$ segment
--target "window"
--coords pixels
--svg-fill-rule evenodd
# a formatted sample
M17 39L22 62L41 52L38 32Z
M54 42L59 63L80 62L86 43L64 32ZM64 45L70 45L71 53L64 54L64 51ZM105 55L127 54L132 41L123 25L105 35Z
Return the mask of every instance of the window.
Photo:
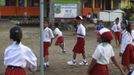
M101 2L101 0L95 0L95 6L96 8L100 8Z
M19 0L19 6L24 6L24 0Z
M28 6L31 7L38 7L39 5L39 0L28 0Z
M16 6L16 0L6 0L6 6Z
M105 0L105 9L107 10L111 10L111 0Z
M114 9L118 9L119 7L119 0L113 0L113 5Z
M84 0L84 7L92 8L92 0Z

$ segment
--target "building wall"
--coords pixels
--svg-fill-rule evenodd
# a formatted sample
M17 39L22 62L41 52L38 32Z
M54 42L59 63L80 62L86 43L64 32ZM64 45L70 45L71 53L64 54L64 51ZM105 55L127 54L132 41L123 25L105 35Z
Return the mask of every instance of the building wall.
M24 13L27 13L28 16L39 16L39 0L3 0L3 4L2 2L3 5L0 6L0 16L24 16ZM37 2L32 2L35 1Z

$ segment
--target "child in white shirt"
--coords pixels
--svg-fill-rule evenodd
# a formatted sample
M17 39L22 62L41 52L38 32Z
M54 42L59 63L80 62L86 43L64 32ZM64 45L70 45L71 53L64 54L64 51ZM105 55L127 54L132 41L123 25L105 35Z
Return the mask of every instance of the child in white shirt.
M26 73L24 69L27 68L31 71L36 71L37 69L37 59L36 57L30 48L26 46L21 43L22 35L22 31L20 27L16 26L10 29L10 39L13 40L13 43L6 48L4 54L4 65L6 66L6 70L5 75L26 75Z
M63 53L66 53L64 42L64 37L62 33L58 27L58 23L55 23L55 27L54 32L56 40L55 45L60 47L61 48Z

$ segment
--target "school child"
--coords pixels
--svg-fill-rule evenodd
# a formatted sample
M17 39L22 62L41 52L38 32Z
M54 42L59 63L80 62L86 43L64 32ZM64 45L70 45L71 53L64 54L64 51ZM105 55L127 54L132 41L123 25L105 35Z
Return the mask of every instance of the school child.
M44 35L43 35L44 49L44 67L49 67L49 59L48 54L49 56L49 51L48 50L51 45L53 41L54 36L52 30L48 27L49 25L49 23L46 19L44 22L44 26L45 28L43 32Z
M66 53L66 51L64 47L65 47L64 44L64 38L62 33L58 27L58 23L55 23L55 27L54 32L56 40L55 44L56 46L60 46L60 48L61 48L63 53Z
M121 30L122 32L121 26L119 20L119 18L117 18L116 17L115 22L111 29L112 29L113 33L115 37L116 46L119 45L120 45L121 41Z
M103 28L104 28L103 21L101 20L96 21L98 22L98 25L96 25L95 29L98 31Z
M26 75L26 73L24 69L27 68L31 71L36 71L37 69L37 59L36 57L30 48L22 44L21 41L23 34L22 36L22 31L20 27L16 26L10 29L10 38L12 41L12 43L5 49L4 54L4 65L6 66L6 70L5 75Z
M123 65L123 70L126 72L130 72L131 71L130 66L131 68L131 64L134 64L134 40L133 42L134 36L134 32L132 31L131 24L127 23L129 22L125 20L126 21L123 21L122 25L120 26L125 27L123 31L122 32L121 47L120 51L120 55L122 58L121 64Z
M88 65L88 63L86 59L85 52L85 46L84 48L85 44L85 40L86 30L82 23L83 18L81 17L83 16L78 16L76 17L77 25L77 34L76 32L77 37L77 41L73 49L73 60L67 62L67 64L72 65L76 65L76 55L78 54L82 54L83 60L80 64L79 62L79 65Z
M122 69L121 69L116 60L114 54L113 48L110 43L113 38L112 36L112 32L108 29L107 28L103 28L98 32L97 37L97 42L99 42L99 43L96 48L95 51L92 56L92 60L89 66L88 71L88 75L109 75L108 66L107 66L110 62L111 59L112 61L115 65L115 67L116 65L118 69L119 67L119 69L122 73L123 75L124 73Z

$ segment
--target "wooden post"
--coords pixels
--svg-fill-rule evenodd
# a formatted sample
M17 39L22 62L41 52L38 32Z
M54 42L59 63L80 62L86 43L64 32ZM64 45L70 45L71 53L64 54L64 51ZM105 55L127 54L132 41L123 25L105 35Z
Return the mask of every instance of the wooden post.
M113 4L113 0L111 0L111 9L114 9Z
M49 11L50 9L49 16L49 21L53 26L54 24L54 0L50 0L49 2L50 4L50 8Z
M19 7L19 0L16 0L16 7Z
M101 0L100 5L101 9L103 9L102 4L102 0Z
M93 8L95 8L95 0L93 0Z
M24 5L25 9L26 8L28 4L27 5L28 0L23 1L25 2Z

